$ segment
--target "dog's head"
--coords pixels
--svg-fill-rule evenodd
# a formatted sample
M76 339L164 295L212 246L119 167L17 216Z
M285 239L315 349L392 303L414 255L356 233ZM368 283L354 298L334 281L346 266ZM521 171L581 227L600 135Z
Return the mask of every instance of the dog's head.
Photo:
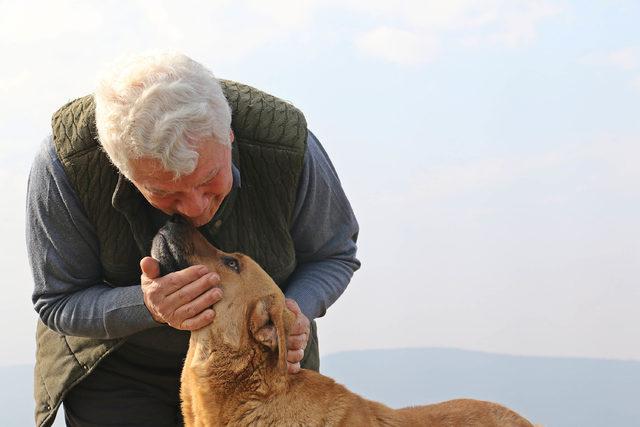
M209 270L218 274L224 298L214 306L216 316L212 324L192 333L190 346L193 353L188 361L194 369L199 366L203 375L207 375L208 367L216 357L223 358L233 357L240 365L245 358L247 363L254 366L267 364L274 364L279 372L286 372L286 335L295 316L286 308L283 293L265 271L248 256L238 253L225 253L212 246L200 233L196 228L178 218L173 218L155 236L152 246L152 256L159 261L162 275L194 265L206 265ZM237 366L231 370L244 369Z

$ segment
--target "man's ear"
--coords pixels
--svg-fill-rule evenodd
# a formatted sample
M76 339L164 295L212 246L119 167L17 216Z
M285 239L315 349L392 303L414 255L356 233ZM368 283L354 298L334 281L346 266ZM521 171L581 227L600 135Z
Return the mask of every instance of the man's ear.
M256 341L274 351L278 348L278 331L271 318L269 309L271 304L270 300L266 298L263 298L254 305L249 316L249 330L251 334Z

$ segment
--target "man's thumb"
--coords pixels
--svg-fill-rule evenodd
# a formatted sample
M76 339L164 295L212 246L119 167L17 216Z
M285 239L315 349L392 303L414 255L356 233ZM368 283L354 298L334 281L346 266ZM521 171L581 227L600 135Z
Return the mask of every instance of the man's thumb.
M160 271L159 264L156 260L151 257L144 257L140 262L140 267L144 275L151 279L155 279L160 275Z

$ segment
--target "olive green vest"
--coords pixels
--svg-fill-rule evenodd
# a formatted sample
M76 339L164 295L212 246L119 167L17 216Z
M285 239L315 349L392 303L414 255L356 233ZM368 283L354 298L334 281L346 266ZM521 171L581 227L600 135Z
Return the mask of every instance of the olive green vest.
M299 178L306 148L307 127L303 114L292 105L251 87L230 81L220 81L232 110L232 126L235 136L232 151L233 162L241 173L241 186L232 190L211 222L200 229L214 245L225 251L245 253L257 261L282 288L296 265L294 246L289 233ZM104 280L112 286L123 286L140 282L139 260L150 253L151 241L157 230L150 218L158 214L127 179L114 168L97 140L93 96L87 96L68 103L55 113L52 122L55 149L69 179L95 229L98 239ZM104 340L63 335L51 330L39 320L37 330L37 353L35 375L36 425L50 425L65 394L92 371L102 358L121 345L125 339ZM306 367L318 369L317 341L310 339Z

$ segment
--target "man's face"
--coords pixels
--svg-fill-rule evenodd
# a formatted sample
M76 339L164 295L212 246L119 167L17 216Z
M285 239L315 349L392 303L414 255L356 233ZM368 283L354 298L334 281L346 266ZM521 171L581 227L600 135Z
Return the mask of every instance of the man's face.
M175 180L172 172L166 171L158 160L147 158L136 159L131 163L133 172L132 182L149 202L153 206L169 215L179 214L196 227L206 224L211 220L225 198L231 190L233 181L231 167L231 147L218 143L212 139L198 142L199 159L196 168L191 174L183 176Z

